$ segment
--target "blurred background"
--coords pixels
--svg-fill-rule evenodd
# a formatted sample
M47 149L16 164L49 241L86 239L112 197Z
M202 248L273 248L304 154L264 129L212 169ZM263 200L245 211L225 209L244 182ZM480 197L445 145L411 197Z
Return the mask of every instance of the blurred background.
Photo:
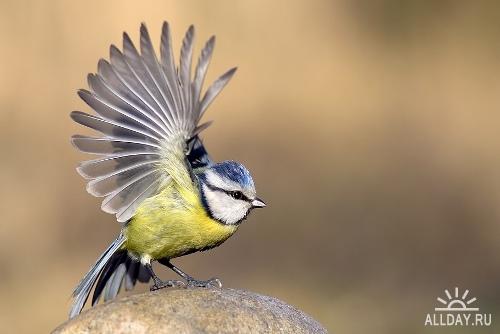
M74 124L67 115L73 110L90 111L76 95L77 88L86 88L86 73L95 72L98 58L108 58L109 44L121 45L121 34L125 29L137 42L140 23L145 21L158 48L162 20L170 21L177 53L183 34L191 22L197 26L197 52L212 33L217 35L217 45L209 73L211 81L235 64L239 72L205 115L216 122L202 135L214 159L236 159L251 169L259 192L269 206L254 213L233 238L214 250L173 261L197 278L221 277L227 287L242 288L278 297L312 315L333 333L440 333L445 329L424 327L425 316L437 306L436 297L444 295L444 289L470 290L482 312L493 314L493 325L488 328L453 328L453 333L497 333L500 327L500 49L500 5L494 1L363 0L315 1L56 1L3 0L0 4L0 135L2 155L0 167L0 323L5 333L48 332L67 319L72 289L120 230L113 216L100 212L100 200L85 193L85 181L74 171L79 161L91 158L74 150L68 140L73 133L90 133ZM163 278L174 278L174 273L163 270ZM144 285L133 291L147 291Z

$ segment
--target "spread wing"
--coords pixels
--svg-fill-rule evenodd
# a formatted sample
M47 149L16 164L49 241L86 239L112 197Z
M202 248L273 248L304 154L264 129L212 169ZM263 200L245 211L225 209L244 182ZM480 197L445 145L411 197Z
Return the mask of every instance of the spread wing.
M77 111L70 113L73 120L80 124L98 131L102 136L94 137L76 135L72 137L72 142L80 151L98 155L97 159L82 162L76 170L88 180L87 191L94 196L103 197L102 210L116 215L118 222L124 222L130 219L141 202L157 193L168 182L176 181L176 171L170 162L177 159L178 164L185 174L190 167L185 164L185 155L189 150L188 162L196 164L208 164L210 160L197 135L210 124L198 124L206 109L233 76L236 68L229 70L215 81L201 97L203 83L215 44L215 37L211 37L203 48L192 78L191 68L195 30L193 26L189 27L182 44L179 66L175 68L169 26L165 21L162 28L160 59L156 56L147 29L143 23L140 30L140 53L135 47L127 34L123 35L123 51L112 45L110 49L110 62L100 59L97 73L88 75L89 90L80 90L77 94L97 113L93 115Z

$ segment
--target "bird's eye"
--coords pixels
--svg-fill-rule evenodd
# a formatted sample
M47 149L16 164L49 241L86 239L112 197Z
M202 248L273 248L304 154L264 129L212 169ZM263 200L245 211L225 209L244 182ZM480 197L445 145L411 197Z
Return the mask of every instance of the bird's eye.
M238 200L240 200L244 198L244 196L242 192L238 191L231 191L230 194L232 197Z

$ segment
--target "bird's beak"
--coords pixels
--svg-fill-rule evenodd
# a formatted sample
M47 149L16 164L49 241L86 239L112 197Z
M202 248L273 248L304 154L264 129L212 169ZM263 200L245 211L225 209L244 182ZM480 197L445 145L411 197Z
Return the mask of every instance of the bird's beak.
M262 208L266 207L265 201L264 203L261 199L257 198L256 198L252 201L251 205L252 203L253 208Z

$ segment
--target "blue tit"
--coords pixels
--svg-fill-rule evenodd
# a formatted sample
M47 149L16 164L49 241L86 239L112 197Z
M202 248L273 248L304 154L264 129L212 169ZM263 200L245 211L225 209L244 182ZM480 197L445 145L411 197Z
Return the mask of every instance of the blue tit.
M94 286L92 305L97 304L102 294L105 301L113 299L123 285L129 291L136 283L153 281L152 290L178 285L203 287L220 285L218 278L206 281L196 280L171 263L171 259L218 246L233 235L252 209L264 207L264 202L258 198L251 175L242 164L232 161L216 163L211 160L199 136L210 123L198 124L207 108L235 73L236 68L231 69L218 78L202 95L202 87L215 44L215 37L211 37L204 46L192 77L191 68L195 31L192 25L184 36L178 68L174 64L169 26L165 21L162 28L160 55L157 59L145 24L140 28L140 51L136 49L127 33L123 37L123 51L112 45L110 49L110 62L100 59L97 73L88 75L89 90L79 90L78 95L97 113L94 115L76 111L70 114L73 120L100 133L97 137L78 135L72 137L72 144L82 152L99 155L97 159L82 162L76 170L87 180L87 192L103 199L101 207L104 212L115 214L122 231L83 278L73 292L74 301L70 313L70 318L80 314ZM162 281L154 272L152 264L156 260L180 275L183 280Z

